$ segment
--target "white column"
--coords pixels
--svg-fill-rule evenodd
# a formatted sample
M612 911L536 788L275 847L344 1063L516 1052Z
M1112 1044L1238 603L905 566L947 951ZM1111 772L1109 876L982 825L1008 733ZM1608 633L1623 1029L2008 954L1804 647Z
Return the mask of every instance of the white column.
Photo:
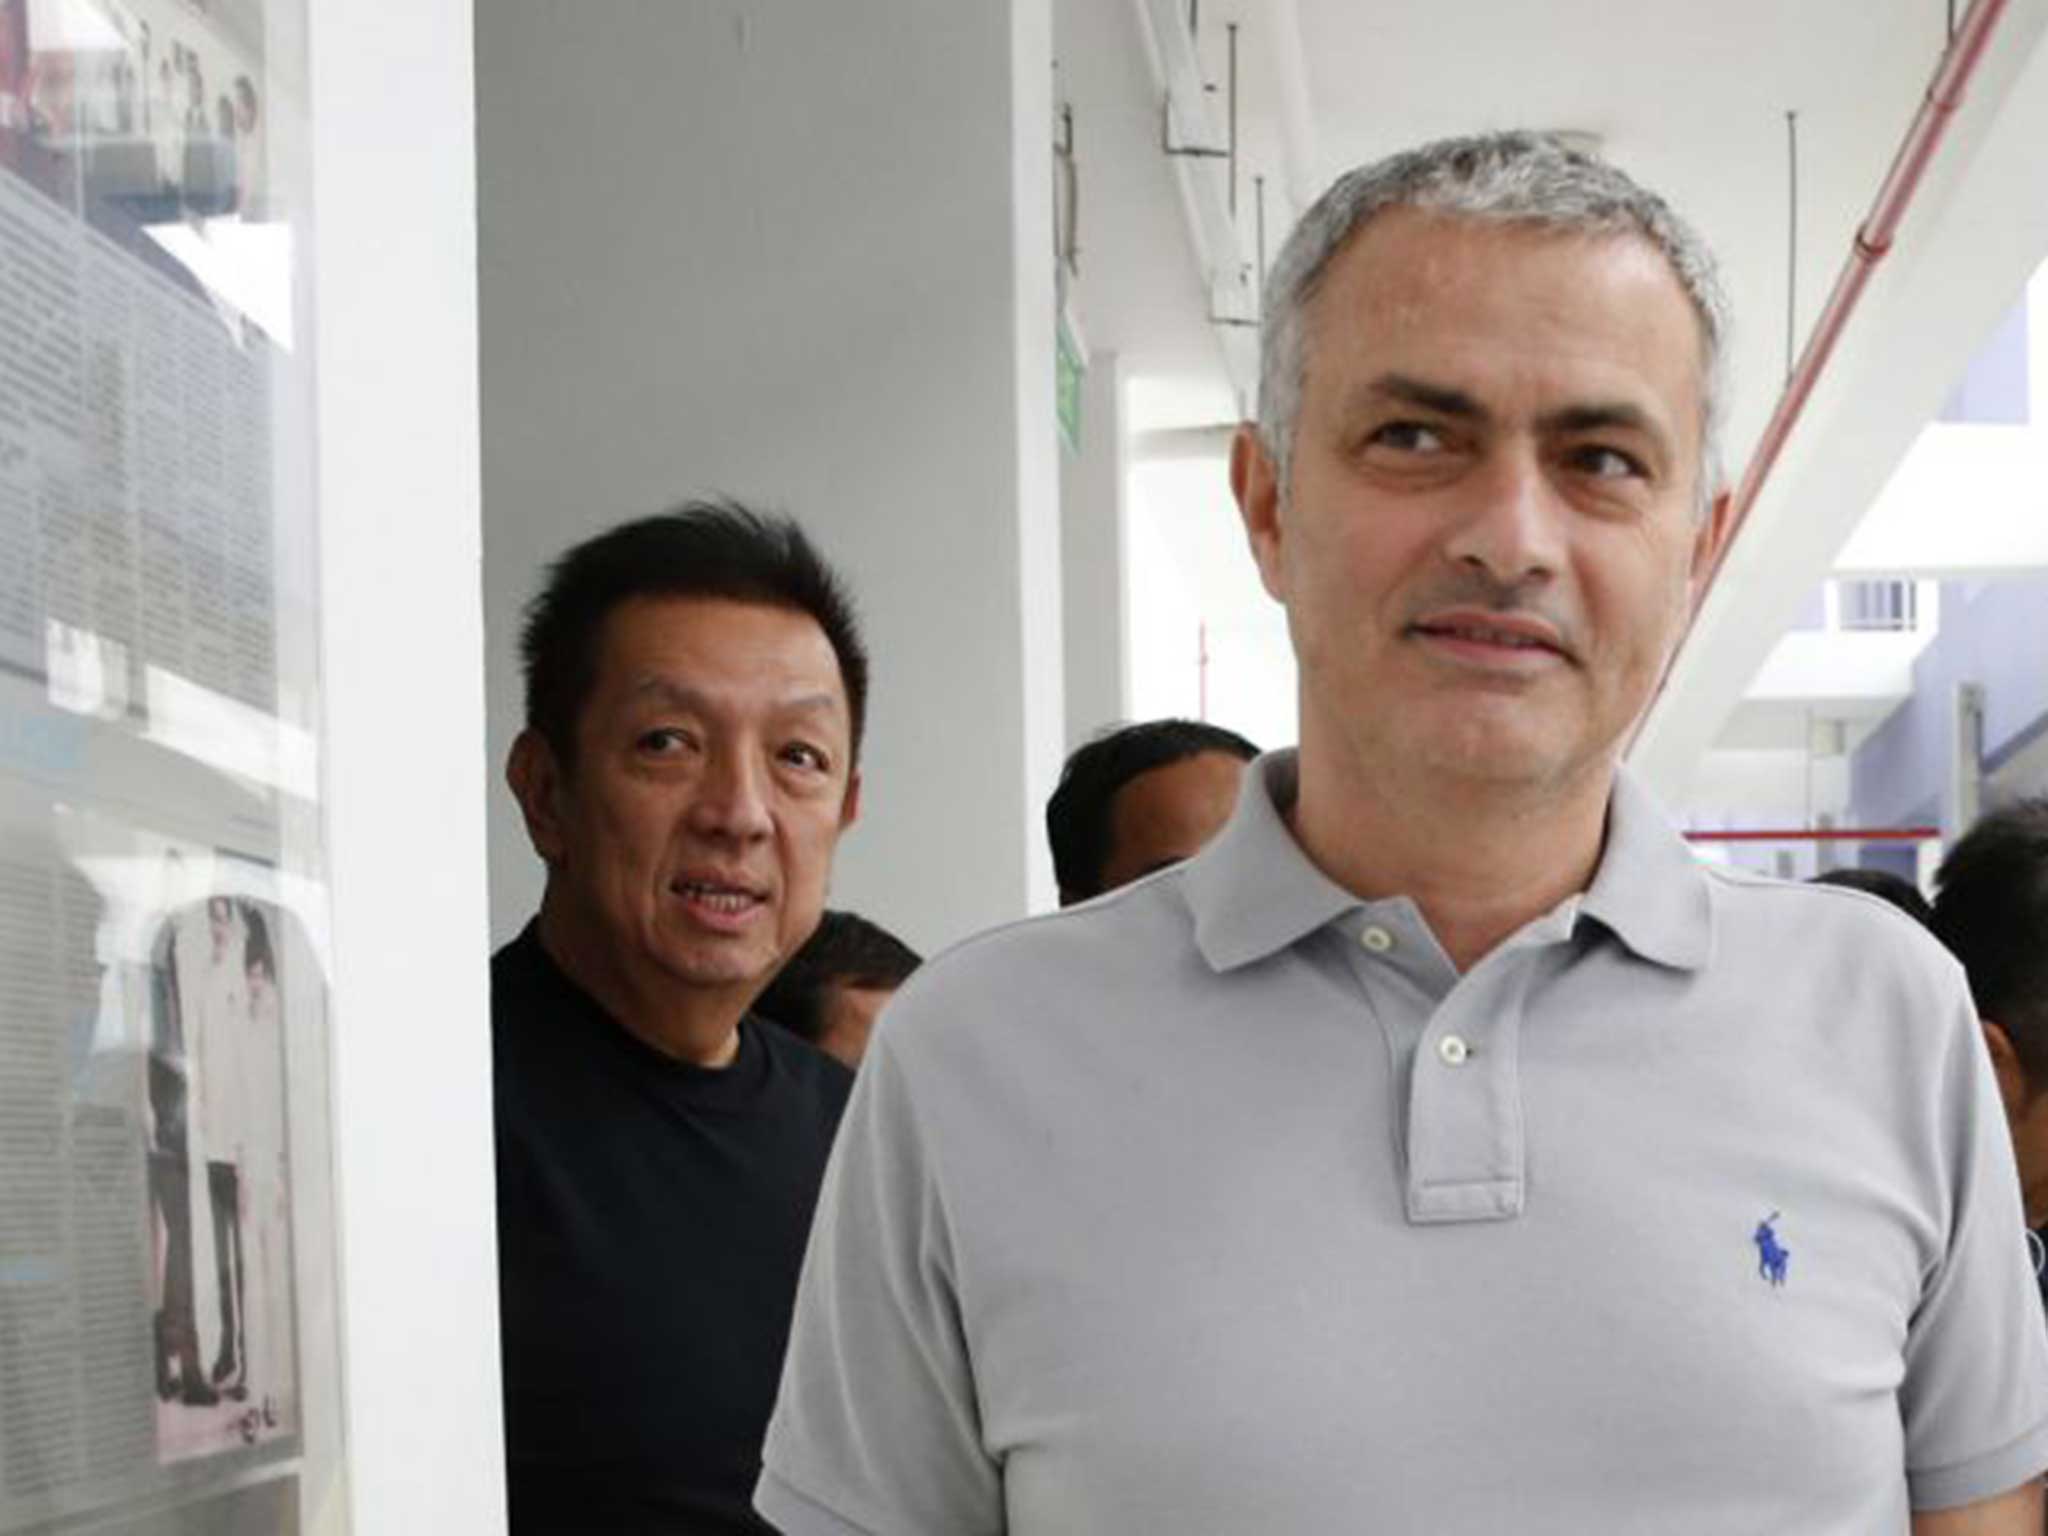
M517 617L546 560L610 523L715 490L796 515L849 575L862 605L874 666L863 824L843 844L833 896L928 949L1052 898L1038 817L1062 749L1052 255L1050 0L967 6L944 0L841 6L782 0L621 1L600 9L541 0L495 0L477 11L486 619L489 642L493 930L501 941L534 909L541 879L496 768L518 724Z
M314 227L326 807L335 972L330 1007L340 1314L352 1531L485 1533L504 1529L487 988L486 836L479 782L483 722L476 368L476 271L470 7L466 0L428 0L396 9L312 0L309 43L317 220Z
M1120 357L1113 351L1094 354L1082 383L1081 452L1063 457L1061 484L1064 627L1067 747L1070 751L1102 727L1126 719L1130 711L1125 582L1128 546L1125 503L1128 463L1122 400L1123 377Z

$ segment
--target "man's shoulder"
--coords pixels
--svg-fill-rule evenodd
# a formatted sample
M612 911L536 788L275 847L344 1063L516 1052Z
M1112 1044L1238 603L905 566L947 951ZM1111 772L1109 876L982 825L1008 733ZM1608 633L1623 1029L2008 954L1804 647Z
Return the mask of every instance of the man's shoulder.
M771 1074L795 1097L814 1103L822 1114L836 1124L854 1083L854 1073L835 1057L784 1028L750 1012L742 1027L756 1032L770 1063Z
M960 940L925 963L908 981L884 1014L884 1027L902 1039L930 1030L977 1027L1001 1031L1015 1021L1042 1023L1104 996L1128 997L1162 990L1184 975L1188 963L1201 963L1182 880L1185 866L1175 866L1082 904L1009 922Z
M1796 961L1797 971L1832 984L1874 983L1911 1005L1953 997L1966 989L1959 964L1924 925L1877 896L1846 886L1779 879L1718 866L1705 867L1716 910L1716 961L1730 967L1758 966L1763 977L1788 978L1779 965Z
M492 1012L495 1019L508 1006L521 997L530 995L535 985L544 979L546 963L533 924L529 924L493 953L490 962Z

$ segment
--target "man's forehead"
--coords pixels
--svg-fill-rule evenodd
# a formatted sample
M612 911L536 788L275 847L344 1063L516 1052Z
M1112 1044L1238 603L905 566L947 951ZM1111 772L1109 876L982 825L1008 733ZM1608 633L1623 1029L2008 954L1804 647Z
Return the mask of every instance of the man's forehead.
M1631 231L1583 232L1538 224L1402 208L1373 219L1337 252L1305 311L1304 386L1322 373L1352 400L1367 375L1386 368L1480 396L1482 379L1512 359L1522 367L1590 365L1635 376L1646 400L1678 416L1702 409L1706 335L1699 313L1666 256L1648 237Z
M847 698L836 655L820 624L803 610L723 598L653 596L629 599L608 614L599 643L600 686L623 697L709 705L724 700L774 704L776 708L847 711Z
M1371 219L1335 253L1305 312L1309 333L1358 331L1363 325L1397 326L1440 320L1447 309L1453 318L1497 318L1520 290L1514 278L1546 273L1561 282L1593 312L1660 325L1689 338L1689 360L1697 363L1705 345L1704 327L1694 303L1665 253L1646 235L1632 230L1586 231L1532 222L1399 207Z

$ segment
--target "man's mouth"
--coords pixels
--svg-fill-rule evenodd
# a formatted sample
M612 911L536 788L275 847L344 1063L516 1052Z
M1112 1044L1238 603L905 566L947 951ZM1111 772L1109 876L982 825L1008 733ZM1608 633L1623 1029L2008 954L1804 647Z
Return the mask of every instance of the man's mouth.
M765 893L751 887L714 879L679 879L671 884L670 890L700 909L719 915L738 917L765 902Z
M1569 660L1569 653L1551 626L1540 621L1504 616L1452 614L1435 616L1410 624L1410 633L1445 642L1479 653L1490 651L1546 654Z

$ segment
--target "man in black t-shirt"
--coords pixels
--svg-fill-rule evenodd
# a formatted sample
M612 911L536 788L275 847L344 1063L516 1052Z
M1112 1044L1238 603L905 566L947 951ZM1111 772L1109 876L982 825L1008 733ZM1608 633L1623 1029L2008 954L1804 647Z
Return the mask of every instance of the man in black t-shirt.
M619 527L571 550L551 570L523 630L527 725L513 747L507 774L548 877L539 914L492 964L498 1201L509 1506L513 1533L761 1532L749 1507L818 1184L852 1077L837 1061L748 1014L757 993L818 924L836 840L857 814L867 663L843 587L796 526L727 504L699 503Z
M2027 1221L2037 1238L2032 1244L2044 1302L2048 1306L2048 1247L2041 1239L2048 1234L2048 795L2013 803L1985 814L1949 852L1937 873L1933 928L1965 968L2010 1125Z

